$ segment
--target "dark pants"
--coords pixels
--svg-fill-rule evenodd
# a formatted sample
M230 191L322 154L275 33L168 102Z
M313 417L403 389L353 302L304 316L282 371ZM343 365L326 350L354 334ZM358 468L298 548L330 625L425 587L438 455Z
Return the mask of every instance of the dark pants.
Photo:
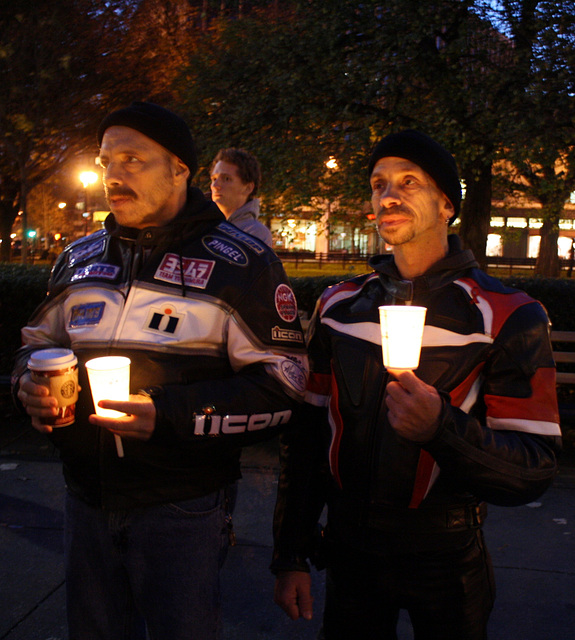
M220 638L220 594L219 573L225 558L228 546L226 519L226 492L221 490L206 496L181 502L125 511L105 511L91 507L72 495L67 497L65 534L66 552L67 609L70 640L188 640L192 639L213 640Z
M325 640L397 640L396 628L400 609L407 609L413 626L415 640L485 640L487 622L494 602L495 590L491 561L480 528L442 533L432 545L423 533L421 550L413 538L391 540L383 555L363 554L337 542L329 546L326 584L326 599L323 628Z

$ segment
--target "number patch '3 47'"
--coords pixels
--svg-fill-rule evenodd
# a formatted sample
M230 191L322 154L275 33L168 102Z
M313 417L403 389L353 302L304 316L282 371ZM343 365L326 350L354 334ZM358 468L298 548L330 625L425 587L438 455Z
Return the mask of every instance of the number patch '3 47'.
M180 265L180 255L169 253L165 255L154 276L155 279L179 285L182 283L182 271L185 286L205 289L207 285L216 261L182 257Z

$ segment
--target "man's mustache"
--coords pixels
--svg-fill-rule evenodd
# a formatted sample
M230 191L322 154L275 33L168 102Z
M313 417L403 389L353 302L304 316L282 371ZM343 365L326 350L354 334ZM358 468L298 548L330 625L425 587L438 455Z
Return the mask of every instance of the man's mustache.
M407 208L402 205L394 205L391 207L379 210L378 219L380 220L384 218L389 215L394 215L401 214L409 217L413 217L412 212Z
M128 197L137 198L136 194L130 189L126 187L114 187L106 189L106 193L108 199L114 197Z

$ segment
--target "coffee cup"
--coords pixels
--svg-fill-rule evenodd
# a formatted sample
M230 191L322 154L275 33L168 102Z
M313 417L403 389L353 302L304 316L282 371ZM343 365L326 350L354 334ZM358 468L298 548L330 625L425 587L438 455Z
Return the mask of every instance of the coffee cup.
M41 423L55 427L62 427L74 424L76 403L78 399L78 376L77 359L72 350L60 348L51 348L33 352L28 361L28 367L32 381L48 388L51 396L55 397L58 402L58 412L56 416L45 417L41 419Z

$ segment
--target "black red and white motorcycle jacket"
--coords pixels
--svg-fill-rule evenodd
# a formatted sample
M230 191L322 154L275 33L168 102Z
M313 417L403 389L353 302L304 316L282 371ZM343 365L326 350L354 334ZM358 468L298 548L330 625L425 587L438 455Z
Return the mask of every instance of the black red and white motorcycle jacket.
M369 549L380 532L390 531L404 535L400 528L410 521L415 529L425 529L426 514L446 512L484 501L500 505L520 505L534 500L548 488L555 476L561 443L555 381L555 368L549 336L549 321L543 306L520 290L508 288L479 270L471 252L461 250L457 236L449 236L450 252L424 275L409 282L401 279L391 256L378 256L370 262L375 271L328 288L319 300L307 334L311 376L299 424L282 435L282 469L274 524L275 548L272 569L306 569L305 557L310 555L313 534L325 503L328 507L328 528L348 544ZM415 374L440 392L442 403L439 428L431 441L419 444L398 436L388 423L384 393L390 377L383 365L378 309L380 305L408 303L427 307L420 364Z
M50 436L60 452L69 489L88 502L108 508L122 508L187 499L207 494L240 477L239 447L272 437L290 421L294 409L302 402L308 374L307 356L295 298L280 260L263 242L228 223L214 204L206 200L199 189L190 188L185 210L166 226L140 230L118 227L112 213L107 217L104 229L69 245L58 259L51 275L47 300L38 308L22 333L24 346L18 351L15 384L25 370L28 357L33 350L58 346L72 349L79 359L80 396L76 409L76 422L72 426L54 429ZM94 410L84 364L88 359L105 355L119 355L131 358L131 394L142 390L153 398L157 412L156 428L149 442L123 439L125 458L117 457L113 437L108 431L89 424L88 417Z

